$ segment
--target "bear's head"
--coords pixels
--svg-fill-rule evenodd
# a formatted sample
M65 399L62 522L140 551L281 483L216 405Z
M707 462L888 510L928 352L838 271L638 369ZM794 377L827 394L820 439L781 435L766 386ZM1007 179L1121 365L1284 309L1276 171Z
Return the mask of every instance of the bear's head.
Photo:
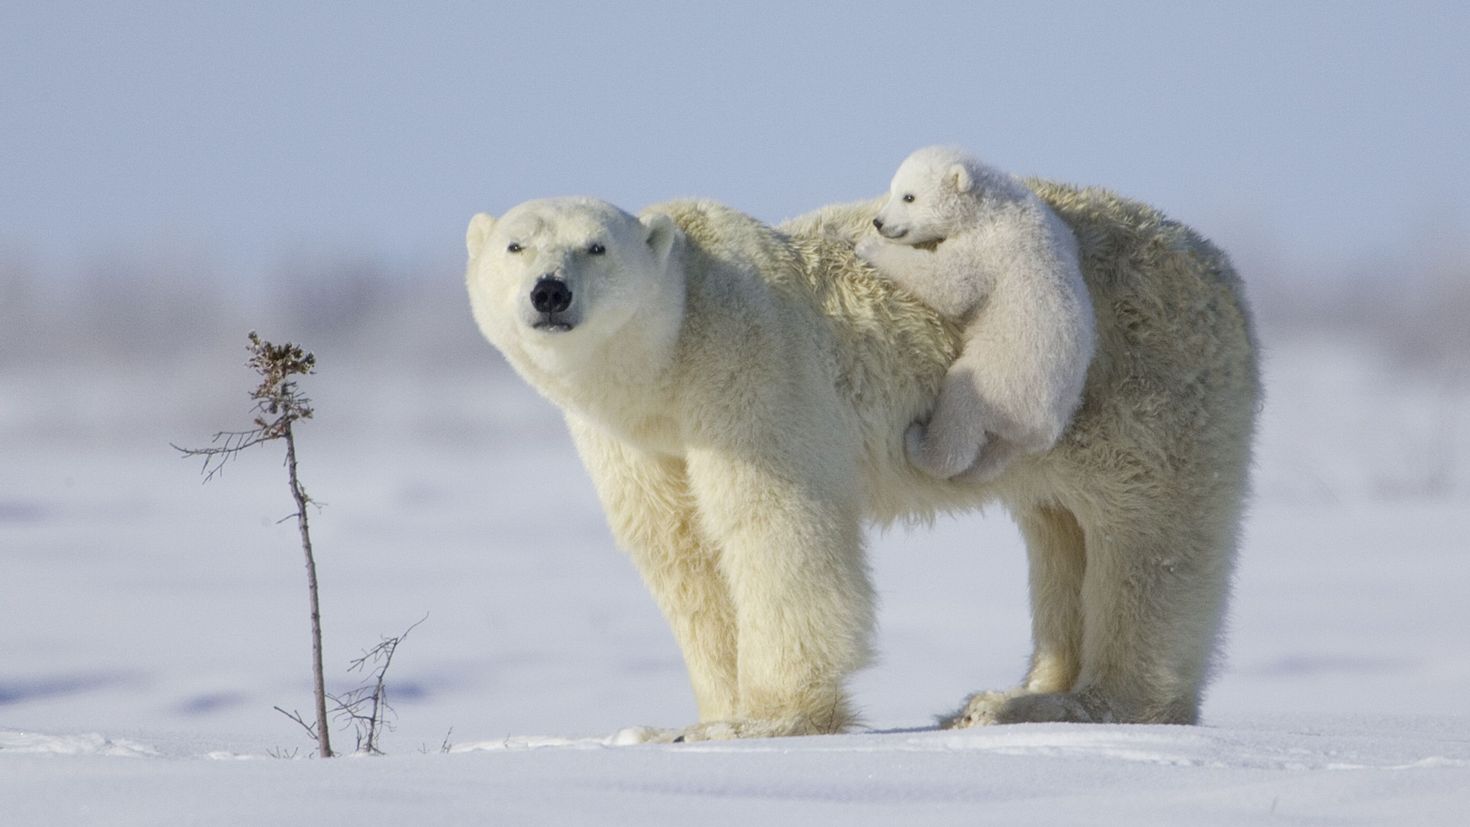
M671 315L676 323L683 309L683 281L670 271L670 253L679 232L668 215L654 214L639 219L606 202L591 198L573 197L532 201L516 206L497 219L483 213L472 218L466 236L469 259L466 281L475 318L485 337L516 364L524 356L548 371L575 366L597 353L618 345L620 335L636 318L642 326Z
M977 208L974 192L976 178L970 159L961 151L945 147L929 147L914 152L902 163L892 179L887 197L872 224L884 238L896 243L915 245L941 241L972 222Z

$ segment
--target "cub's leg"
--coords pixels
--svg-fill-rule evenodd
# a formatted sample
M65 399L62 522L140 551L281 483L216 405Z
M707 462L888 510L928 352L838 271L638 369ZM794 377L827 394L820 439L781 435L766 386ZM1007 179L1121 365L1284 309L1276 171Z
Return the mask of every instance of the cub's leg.
M568 419L573 437L594 482L616 541L629 555L671 627L684 658L701 720L726 720L736 714L738 691L736 676L736 620L727 585L719 569L718 549L702 535L684 461L645 454L605 435L595 426Z
M952 477L953 481L966 484L977 484L991 482L998 478L1010 464L1028 453L1020 444L993 433L987 433L985 441L981 447L973 464L963 471Z
M1015 516L1027 546L1034 649L1028 674L1022 686L1006 692L981 692L971 696L958 712L940 720L945 727L964 727L995 723L1006 703L1023 694L1068 692L1079 674L1083 631L1082 591L1085 567L1083 534L1071 511L1057 504L1030 507Z
M973 268L964 268L957 272L953 265L954 257L945 258L935 251L884 241L871 234L857 240L854 253L877 270L880 275L907 291L920 301L947 317L958 318L968 314L982 300L988 280L969 271Z
M1015 461L1024 457L1043 453L1055 444L1055 439L1026 432L1009 424L1006 417L991 408L985 423L986 428L985 439L973 464L950 479L956 482L967 484L979 484L995 481Z
M956 361L944 378L934 409L927 423L913 423L905 434L905 450L908 461L927 475L940 479L950 479L972 467L986 444L987 410L980 396L976 379L976 368L966 363L975 357L965 351Z

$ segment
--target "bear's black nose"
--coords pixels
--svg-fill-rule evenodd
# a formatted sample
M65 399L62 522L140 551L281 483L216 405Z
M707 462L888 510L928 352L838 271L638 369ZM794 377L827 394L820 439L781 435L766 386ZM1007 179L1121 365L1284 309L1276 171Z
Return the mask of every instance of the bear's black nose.
M542 313L558 313L567 309L572 302L573 294L564 281L553 276L548 275L540 278L533 287L530 293L530 300L535 310Z
M875 229L881 230L883 226L883 221L879 218L875 217L872 222Z

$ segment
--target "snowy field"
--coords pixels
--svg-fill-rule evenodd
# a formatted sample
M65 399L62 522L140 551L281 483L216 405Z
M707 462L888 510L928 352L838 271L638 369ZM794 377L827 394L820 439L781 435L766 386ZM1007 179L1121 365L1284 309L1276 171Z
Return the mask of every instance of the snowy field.
M483 366L420 373L401 362L361 364L319 349L322 373L305 382L319 415L299 431L303 481L325 507L315 520L330 685L339 692L356 684L346 664L364 649L428 615L399 651L387 680L398 717L380 758L315 761L301 730L271 707L310 708L304 586L289 499L275 446L258 449L207 486L167 443L203 444L212 430L246 423L243 339L182 366L102 370L8 363L0 373L0 825L149 824L634 824L656 823L1027 824L1103 823L1470 824L1470 381L1388 363L1372 348L1298 342L1271 350L1255 499L1241 555L1226 656L1198 727L1030 725L941 733L929 723L972 690L1011 686L1029 654L1024 559L1017 532L1001 511L871 537L874 575L882 596L880 658L853 686L870 728L839 737L659 746L618 746L620 728L690 724L696 713L674 642L628 562L613 549L593 494L554 410L511 376L483 344Z

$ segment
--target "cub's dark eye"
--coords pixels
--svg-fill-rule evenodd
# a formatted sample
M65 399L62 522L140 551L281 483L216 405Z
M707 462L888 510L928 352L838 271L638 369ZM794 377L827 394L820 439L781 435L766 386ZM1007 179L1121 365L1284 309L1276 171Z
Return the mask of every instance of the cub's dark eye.
M513 254L521 253L523 249L521 245L513 242L507 246L507 251Z
M906 194L902 196L902 200L906 203L911 203L915 201L914 195L910 194Z
M604 245L597 243L593 243L588 249L588 253L592 255L603 255L606 251Z

